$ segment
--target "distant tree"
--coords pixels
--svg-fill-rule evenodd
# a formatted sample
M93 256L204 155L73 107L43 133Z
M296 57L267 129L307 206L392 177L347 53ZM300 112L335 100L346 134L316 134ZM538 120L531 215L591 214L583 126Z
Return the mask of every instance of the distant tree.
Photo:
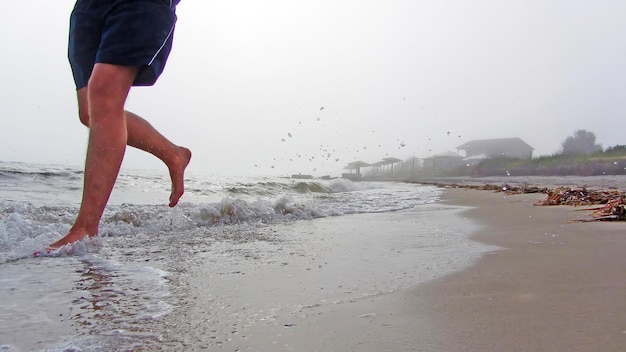
M562 153L567 155L584 154L591 154L595 152L602 151L602 147L601 144L595 144L596 138L595 133L584 130L576 130L573 135L568 137L561 143L562 149Z
M614 145L616 146L608 147L605 151L606 154L615 155L626 155L626 145Z

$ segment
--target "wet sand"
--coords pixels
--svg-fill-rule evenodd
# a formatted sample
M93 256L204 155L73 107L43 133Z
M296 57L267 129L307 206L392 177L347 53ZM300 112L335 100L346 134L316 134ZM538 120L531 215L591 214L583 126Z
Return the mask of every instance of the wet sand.
M572 207L534 207L532 203L545 197L541 195L518 195L505 197L500 193L469 190L447 190L443 199L444 203L474 207L463 214L483 225L471 238L504 248L487 254L475 265L438 280L369 302L371 312L385 312L369 319L367 328L348 329L340 324L343 333L335 335L337 351L350 351L346 338L354 340L353 351L625 351L626 345L626 223L581 223L572 221L588 215Z
M384 351L391 333L402 327L414 328L421 318L411 315L402 322L395 321L394 307L386 302L399 303L397 293L412 288L416 282L428 282L436 277L465 268L485 251L486 246L468 240L465 233L455 230L460 227L470 228L474 224L458 215L463 209L437 203L403 211L330 217L280 225L272 228L282 240L276 243L246 242L228 245L228 257L211 254L199 259L197 266L190 267L174 286L179 287L182 302L167 319L177 325L172 335L185 344L185 350L268 351ZM452 217L463 223L446 227L445 222ZM437 234L447 240L434 240ZM405 310L399 304L395 310ZM239 260L228 259L233 255Z
M256 326L248 331L251 337L241 350L266 351L551 351L626 351L626 223L583 223L571 221L588 217L588 213L572 207L537 207L532 204L545 196L535 194L510 196L484 191L448 189L442 199L444 204L473 207L463 213L467 221L476 221L481 225L472 236L474 240L503 248L486 253L476 264L466 269L414 287L357 301L312 309L306 318L291 321L292 326Z

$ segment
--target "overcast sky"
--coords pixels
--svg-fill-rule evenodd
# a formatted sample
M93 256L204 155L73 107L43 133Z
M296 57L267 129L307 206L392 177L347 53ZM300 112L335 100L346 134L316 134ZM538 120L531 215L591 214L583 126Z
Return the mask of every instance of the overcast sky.
M564 139L578 129L590 130L604 147L626 143L626 2L622 0L474 0L300 0L240 1L182 0L178 8L178 21L172 53L164 74L154 87L133 89L126 107L143 116L174 142L191 148L194 153L190 169L227 175L238 174L288 175L293 173L338 175L347 163L357 160L375 162L386 157L423 157L447 151L473 139L519 137L535 148L535 156L556 153ZM1 1L4 9L0 14L0 42L2 49L0 76L0 160L82 165L88 132L78 121L73 83L67 59L68 19L74 0ZM161 168L157 159L129 148L124 166L130 168Z

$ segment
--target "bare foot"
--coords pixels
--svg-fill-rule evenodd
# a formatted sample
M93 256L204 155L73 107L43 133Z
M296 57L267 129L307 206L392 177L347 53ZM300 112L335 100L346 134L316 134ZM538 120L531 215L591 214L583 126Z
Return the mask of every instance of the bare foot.
M179 147L179 154L177 162L171 165L168 165L171 181L172 182L170 200L169 206L173 207L177 205L184 192L184 172L186 168L190 161L192 154L190 150L183 147Z
M72 228L68 234L59 240L48 246L46 249L48 251L56 250L66 245L74 243L81 240L86 237L93 237L97 235L97 234L92 235L88 235L84 229L76 229Z

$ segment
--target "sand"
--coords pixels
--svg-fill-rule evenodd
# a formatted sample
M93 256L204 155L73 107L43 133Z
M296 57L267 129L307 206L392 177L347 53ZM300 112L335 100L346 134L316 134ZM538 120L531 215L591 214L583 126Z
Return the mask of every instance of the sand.
M294 320L287 326L256 326L247 331L247 341L235 350L267 351L552 351L626 351L626 223L584 223L572 221L587 217L589 213L570 207L537 207L532 205L543 195L523 195L505 196L500 192L448 189L443 197L443 203L471 207L463 215L481 225L472 236L474 240L503 248L486 253L473 265L466 269L417 286L352 302L322 308L304 319Z
M531 204L545 196L521 195L504 197L499 193L464 190L448 190L444 200L455 204L476 206L465 214L478 220L485 226L472 237L476 240L506 248L484 256L475 266L404 294L411 301L424 303L427 308L411 310L417 315L424 316L433 324L434 331L430 339L433 348L427 350L448 351L626 351L626 223L581 223L573 220L588 217L588 212L582 212L572 207L536 207Z

